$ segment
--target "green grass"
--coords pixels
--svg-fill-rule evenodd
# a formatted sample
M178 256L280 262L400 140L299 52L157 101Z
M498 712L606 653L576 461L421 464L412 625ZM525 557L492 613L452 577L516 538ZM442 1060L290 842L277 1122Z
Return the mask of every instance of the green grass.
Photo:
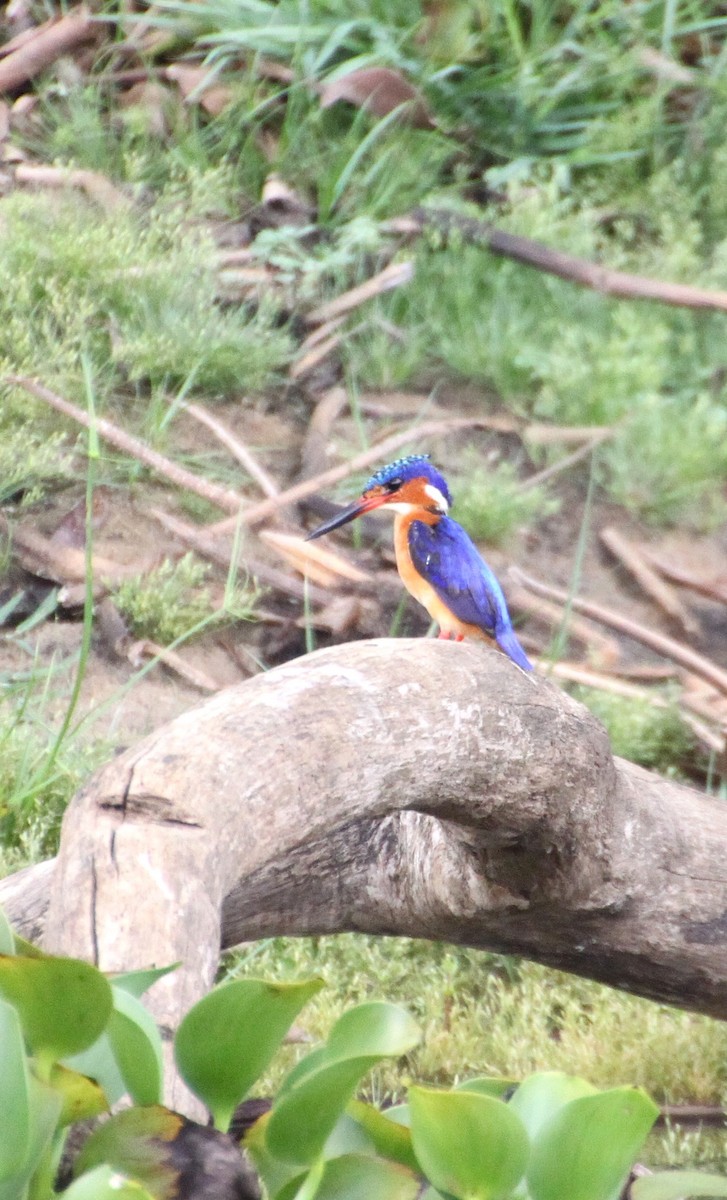
M454 514L474 539L484 541L492 545L503 545L520 528L552 514L558 510L558 501L548 496L545 490L539 487L523 490L517 471L511 462L502 461L483 464L480 453L472 449L463 455L463 460L453 484L455 505Z
M447 1085L481 1073L521 1077L536 1070L559 1069L584 1076L600 1087L626 1082L644 1086L659 1102L720 1102L727 1094L727 1026L705 1017L686 1013L531 963L438 943L348 934L316 939L273 939L240 953L231 967L232 973L292 980L321 974L328 986L304 1010L299 1023L314 1040L325 1037L333 1021L349 1005L371 999L386 999L404 1004L422 1026L422 1043L403 1063L387 1065L376 1072L371 1085L378 1098L400 1095L402 1087L415 1080ZM285 1065L280 1063L265 1085L275 1088ZM288 1065L300 1054L298 1047L290 1046L284 1057Z

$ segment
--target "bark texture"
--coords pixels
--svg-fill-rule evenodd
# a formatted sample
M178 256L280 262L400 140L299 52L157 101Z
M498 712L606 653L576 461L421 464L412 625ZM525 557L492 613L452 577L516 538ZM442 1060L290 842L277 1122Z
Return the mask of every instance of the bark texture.
M89 959L110 970L181 960L184 967L155 986L155 1015L169 1026L213 984L220 947L263 936L356 930L440 939L528 957L644 995L727 1017L727 805L613 758L604 729L585 709L546 680L522 674L505 656L473 643L453 644L427 640L379 640L323 650L224 691L167 725L99 771L67 809L58 859L0 882L0 902L20 929L36 936L42 925L47 947Z

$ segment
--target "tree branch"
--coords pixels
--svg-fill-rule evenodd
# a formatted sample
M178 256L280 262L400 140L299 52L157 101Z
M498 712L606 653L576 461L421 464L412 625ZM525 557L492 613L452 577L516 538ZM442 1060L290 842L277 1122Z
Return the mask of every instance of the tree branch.
M547 681L522 674L504 656L477 644L451 645L431 640L377 640L321 651L222 692L165 727L97 773L67 811L46 921L45 944L116 969L181 960L184 968L156 985L155 1014L169 1026L213 983L220 947L255 937L354 930L435 938L528 957L651 997L724 1017L727 1006L727 808L708 797L612 758L604 730L586 710ZM45 864L0 884L9 917L22 923L24 894L38 896L33 872L52 870Z

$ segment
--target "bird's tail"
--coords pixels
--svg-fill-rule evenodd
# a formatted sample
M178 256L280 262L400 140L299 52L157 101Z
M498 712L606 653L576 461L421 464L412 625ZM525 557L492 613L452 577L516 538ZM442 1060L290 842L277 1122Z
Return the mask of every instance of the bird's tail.
M532 671L533 667L521 646L511 626L502 624L495 632L495 639L498 645L511 659L517 665L525 671Z

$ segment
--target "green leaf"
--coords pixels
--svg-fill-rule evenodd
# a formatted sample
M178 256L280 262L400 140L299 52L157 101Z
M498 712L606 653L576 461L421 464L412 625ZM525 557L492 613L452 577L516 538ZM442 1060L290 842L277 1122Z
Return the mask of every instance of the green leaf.
M47 1152L58 1125L62 1104L62 1098L57 1092L30 1075L28 1079L29 1091L30 1139L25 1159L17 1173L0 1181L0 1200L16 1200L26 1195L25 1190L32 1176L41 1164L43 1157Z
M15 955L15 941L13 932L1 906L0 909L0 954Z
M325 1046L312 1052L291 1071L280 1090L267 1127L267 1144L271 1153L287 1162L310 1164L317 1158L347 1105L360 1079L383 1057L406 1054L419 1040L421 1031L406 1011L393 1004L374 1002L360 1005L344 1013L333 1028Z
M14 1008L0 999L0 1114L0 1181L20 1171L29 1149L31 1132L29 1086L25 1046L19 1017Z
M317 1200L417 1200L421 1180L410 1171L400 1165L361 1154L347 1154L326 1161L320 1179L311 1195ZM276 1195L276 1200L292 1200L299 1195L300 1180L294 1179Z
M112 987L122 989L139 999L158 980L178 969L180 963L175 963L168 966L156 968L144 968L126 972L112 973L108 977Z
M470 1091L502 1099L506 1094L518 1086L518 1081L507 1077L491 1076L493 1077L476 1077L465 1081L455 1086L454 1091Z
M95 968L79 960L49 956L41 958L2 955L0 959L0 992L17 1010L25 1036L35 1056L50 1063L75 1053L91 1045L106 1026L112 1007L111 989L105 977Z
M299 1166L285 1163L273 1156L268 1149L266 1134L270 1113L265 1113L247 1130L243 1143L251 1158L265 1186L266 1194L276 1198L283 1188L294 1179L301 1183L305 1177L301 1172Z
M503 1102L490 1096L471 1092L452 1092L416 1087L409 1090L409 1102L414 1150L426 1176L436 1189L460 1200L495 1200L509 1195L522 1177L527 1163L528 1138L520 1118Z
M140 1183L123 1175L105 1164L76 1179L62 1194L65 1200L154 1200L153 1195Z
M357 1005L342 1014L331 1030L326 1046L326 1055L330 1061L335 1058L373 1056L379 1057L404 1055L419 1042L421 1035L418 1025L406 1010L392 1003L375 1001Z
M116 1060L108 1033L104 1032L89 1048L75 1055L66 1057L63 1062L65 1066L96 1081L103 1091L112 1107L125 1093L126 1088Z
M135 1104L144 1106L161 1103L163 1071L161 1038L156 1024L149 1012L134 995L115 984L112 989L114 1006L107 1028L107 1035L126 1090Z
M415 1171L419 1171L420 1167L413 1148L410 1130L405 1126L388 1118L387 1115L373 1106L354 1099L349 1104L347 1111L350 1116L361 1125L368 1135L378 1155L406 1166Z
M676 1170L642 1177L633 1182L630 1189L632 1200L699 1200L704 1197L713 1198L727 1197L727 1177L687 1170L683 1171Z
M345 1059L325 1064L304 1078L300 1084L277 1100L271 1112L267 1128L267 1145L272 1154L286 1162L310 1165L320 1155L327 1140L348 1103L359 1081L380 1059L374 1055L361 1058Z
M50 1086L62 1096L62 1107L59 1117L59 1123L62 1127L100 1115L109 1111L109 1102L104 1092L96 1081L76 1071L56 1063L50 1072Z
M174 1195L178 1172L172 1163L173 1143L185 1126L185 1118L160 1105L143 1108L130 1108L117 1113L93 1132L84 1144L74 1164L76 1173L81 1174L104 1164L123 1174L127 1174L141 1181L157 1199Z
M523 1081L513 1094L509 1102L511 1109L517 1113L524 1125L531 1141L535 1142L543 1126L547 1124L565 1104L580 1097L598 1094L598 1090L584 1079L557 1071L535 1073Z
M553 1118L541 1128L534 1142L527 1174L528 1187L533 1200L561 1200L566 1193L569 1200L611 1200L625 1180L640 1148L659 1113L659 1109L642 1090L634 1088L622 1087L572 1100L559 1109Z
M242 979L223 984L212 991L191 1009L180 1024L175 1040L175 1057L180 1073L190 1088L210 1109L217 1128L226 1131L236 1106L269 1063L288 1029L303 1006L324 985L320 978L294 984L273 983L252 979Z

